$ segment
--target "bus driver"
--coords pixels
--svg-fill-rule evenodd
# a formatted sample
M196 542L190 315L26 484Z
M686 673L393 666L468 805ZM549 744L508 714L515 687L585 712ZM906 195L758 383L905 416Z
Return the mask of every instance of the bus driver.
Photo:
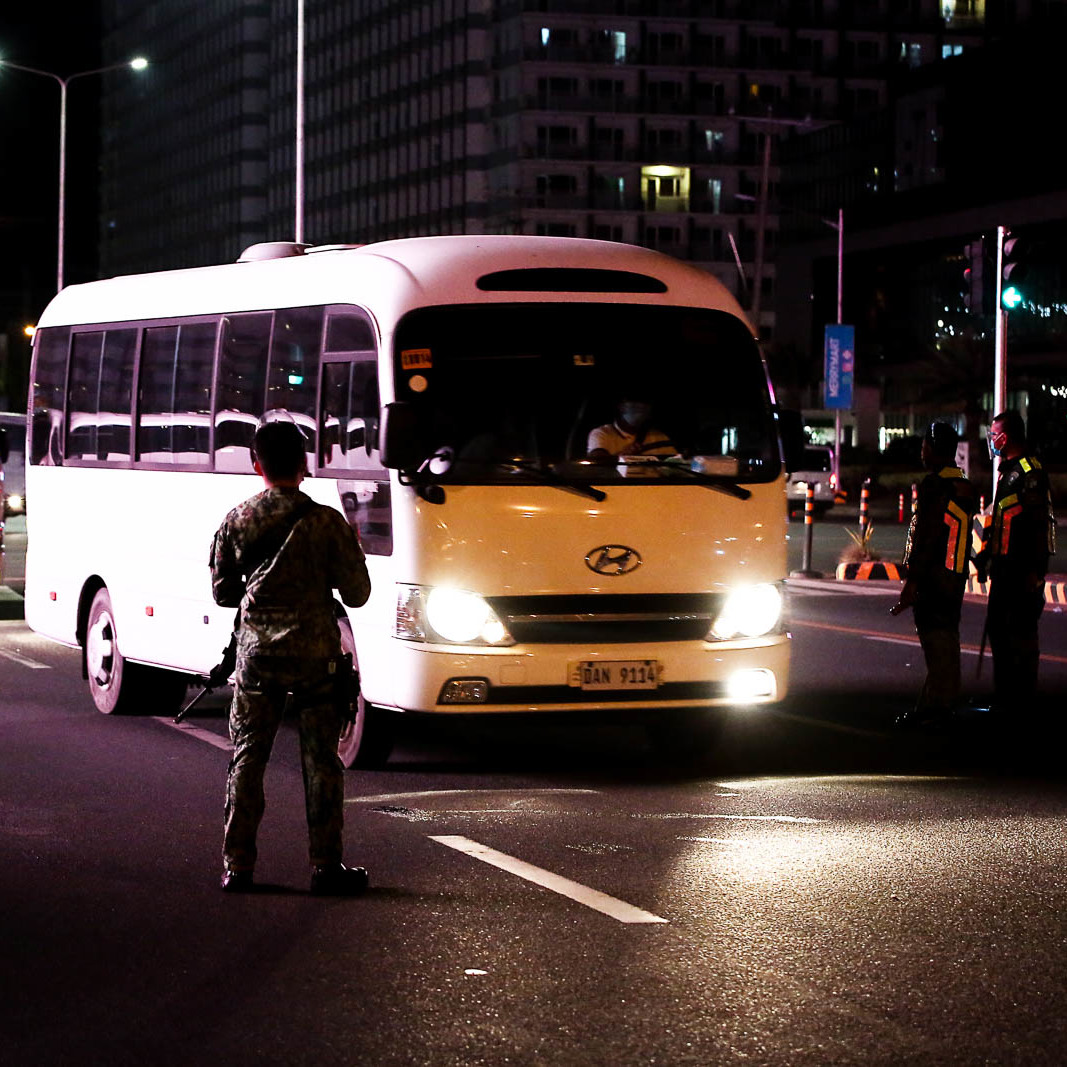
M638 397L624 396L618 403L615 422L594 428L589 434L587 444L588 458L598 463L607 463L622 455L667 456L675 454L677 450L666 435L651 424L652 404Z

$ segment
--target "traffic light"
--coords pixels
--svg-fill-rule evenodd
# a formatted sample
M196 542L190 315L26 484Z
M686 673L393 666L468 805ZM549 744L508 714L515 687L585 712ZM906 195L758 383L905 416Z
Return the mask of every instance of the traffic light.
M964 252L965 258L963 302L970 313L980 316L983 312L984 278L984 238L979 238L965 246Z
M1024 301L1024 293L1020 287L1025 280L1028 273L1028 267L1022 260L1026 248L1021 238L1007 234L1003 244L1003 263L1002 276L1004 284L1002 291L1001 301L1004 308L1011 310L1018 307Z

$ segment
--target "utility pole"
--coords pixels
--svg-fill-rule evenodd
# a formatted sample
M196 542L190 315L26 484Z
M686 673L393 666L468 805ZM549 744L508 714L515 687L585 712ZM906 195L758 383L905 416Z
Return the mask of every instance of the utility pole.
M1007 371L1006 367L1007 327L1008 313L1003 304L1003 283L1005 226L997 226L996 279L995 304L996 308L995 329L994 402L991 418L1004 411L1007 403ZM1000 456L993 456L993 498L995 496L1000 464Z
M751 307L752 324L758 337L761 333L760 324L761 301L766 225L768 206L770 158L771 152L771 132L768 128L764 133L764 140L758 204L754 274L755 278L752 296Z
M305 19L304 0L297 0L296 56L295 115L295 208L294 241L299 244L304 244L304 198L305 106L304 92L305 88Z
M839 207L836 225L825 218L821 221L837 230L837 312L836 321L839 326L843 323L843 245L844 230L843 208ZM835 409L835 430L834 469L835 483L838 490L841 486L840 477L840 462L842 435L841 414L840 409Z

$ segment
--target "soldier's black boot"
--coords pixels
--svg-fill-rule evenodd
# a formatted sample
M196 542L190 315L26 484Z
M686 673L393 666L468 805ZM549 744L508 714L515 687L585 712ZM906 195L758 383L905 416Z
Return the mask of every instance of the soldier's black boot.
M246 893L254 890L253 874L252 870L235 870L225 869L220 882L220 886L223 891L229 893Z
M357 896L364 893L369 883L368 871L361 867L349 868L340 863L329 866L317 866L312 868L310 891L312 895L329 896Z

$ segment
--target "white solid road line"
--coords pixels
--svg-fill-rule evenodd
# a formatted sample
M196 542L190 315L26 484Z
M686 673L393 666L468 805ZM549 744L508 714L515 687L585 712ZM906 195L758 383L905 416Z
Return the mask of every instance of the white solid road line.
M50 665L43 663L9 650L0 650L0 656L10 660L18 665L26 667L30 669L51 669Z
M530 796L545 796L557 794L584 795L596 795L598 790L586 788L549 788L500 789L490 790L467 789L425 790L371 795L346 798L346 803L380 803L417 798L434 798L456 796L516 796L520 799Z
M215 747L228 752L232 752L232 744L228 739L196 726L184 722L180 723L174 723L173 719L168 717L154 717L156 721L172 728L188 734Z
M455 835L434 836L430 834L430 839L562 895L624 923L637 924L663 924L669 921L618 899L478 843L466 837Z
M909 645L916 648L920 647L917 640L913 638L882 636L866 635L866 639L879 642L886 643L904 645ZM978 655L980 650L961 645L961 655Z

